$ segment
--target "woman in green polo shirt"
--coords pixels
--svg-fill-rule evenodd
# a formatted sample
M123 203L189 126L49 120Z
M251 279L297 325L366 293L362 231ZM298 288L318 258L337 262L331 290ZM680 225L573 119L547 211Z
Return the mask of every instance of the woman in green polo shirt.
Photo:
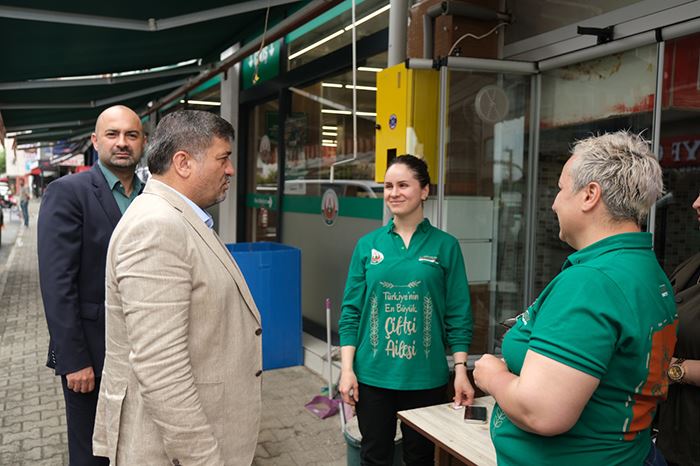
M485 354L475 365L474 378L477 386L494 397L496 404L492 413L490 431L500 466L536 465L541 466L619 466L666 465L651 441L650 427L657 403L665 397L668 387L667 372L676 339L677 316L672 287L653 253L651 233L641 231L640 226L663 189L661 167L646 141L636 135L623 131L578 141L559 178L559 191L552 207L558 219L560 239L576 250L564 263L561 271L545 288L507 333L502 346L503 358Z
M475 393L466 375L467 352L472 336L471 306L465 267L460 247L454 237L432 226L423 214L423 202L428 198L430 181L426 162L411 155L403 155L393 160L385 175L384 199L393 216L389 224L361 238L354 251L349 269L339 325L342 365L339 389L345 402L355 406L362 438L361 457L363 465L391 465L392 460L397 411L438 404L445 401L449 370L446 359L446 348L451 348L455 363L455 405L471 404ZM404 461L407 466L433 464L433 443L402 424Z

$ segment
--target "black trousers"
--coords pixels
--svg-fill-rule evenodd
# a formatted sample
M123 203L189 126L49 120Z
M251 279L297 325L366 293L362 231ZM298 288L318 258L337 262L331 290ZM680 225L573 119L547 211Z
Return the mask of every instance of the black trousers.
M95 378L95 389L89 393L77 393L67 388L67 381L65 376L61 376L66 409L67 426L68 434L69 466L108 466L110 461L106 458L93 456L92 451L92 443L97 403L101 378Z
M360 431L362 435L360 454L362 466L391 466L393 462L394 439L396 431L396 415L398 411L428 406L446 402L446 386L424 390L394 390L375 387L359 383L359 400L356 405L356 411ZM401 422L403 453L403 459L406 466L421 466L434 465L434 443Z

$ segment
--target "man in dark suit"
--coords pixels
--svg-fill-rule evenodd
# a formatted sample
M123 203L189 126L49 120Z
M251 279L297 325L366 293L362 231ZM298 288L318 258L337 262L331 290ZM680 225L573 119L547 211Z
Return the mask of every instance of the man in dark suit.
M125 210L142 189L142 184L134 172L143 152L145 137L139 116L124 105L107 108L98 118L92 138L93 145L99 156L99 161L88 171L58 179L49 185L42 199L38 222L38 248L40 283L50 337L47 366L55 369L55 374L61 376L66 407L70 462L71 466L108 464L107 459L92 456L92 439L97 401L105 351L105 264L108 245L113 231Z

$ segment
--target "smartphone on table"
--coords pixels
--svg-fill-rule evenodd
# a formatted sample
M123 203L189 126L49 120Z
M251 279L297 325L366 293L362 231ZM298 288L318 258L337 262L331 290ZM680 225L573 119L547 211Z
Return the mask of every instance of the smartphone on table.
M470 423L487 423L487 408L484 406L475 406L465 406L464 411L464 421Z

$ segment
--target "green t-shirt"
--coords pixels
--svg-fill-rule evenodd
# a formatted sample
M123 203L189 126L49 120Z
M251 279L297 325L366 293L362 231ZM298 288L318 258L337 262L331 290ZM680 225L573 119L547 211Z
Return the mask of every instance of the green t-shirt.
M359 381L367 385L398 390L413 390L434 388L448 383L449 371L446 361L446 346L453 352L467 351L471 341L472 325L470 298L464 262L459 244L454 237L434 227L425 219L417 228L407 249L400 236L393 231L393 222L359 239L350 263L339 325L340 346L356 346L354 370Z
M641 465L650 448L650 425L658 402L665 397L668 387L666 373L676 340L677 316L672 289L652 250L652 239L650 233L625 233L606 238L569 256L560 274L548 285L507 334L503 343L503 355L510 371L519 376L527 350L533 351L598 378L600 383L575 424L568 432L557 436L545 437L523 431L514 425L499 407L495 407L491 422L491 436L495 446L499 465L531 464L540 466Z

